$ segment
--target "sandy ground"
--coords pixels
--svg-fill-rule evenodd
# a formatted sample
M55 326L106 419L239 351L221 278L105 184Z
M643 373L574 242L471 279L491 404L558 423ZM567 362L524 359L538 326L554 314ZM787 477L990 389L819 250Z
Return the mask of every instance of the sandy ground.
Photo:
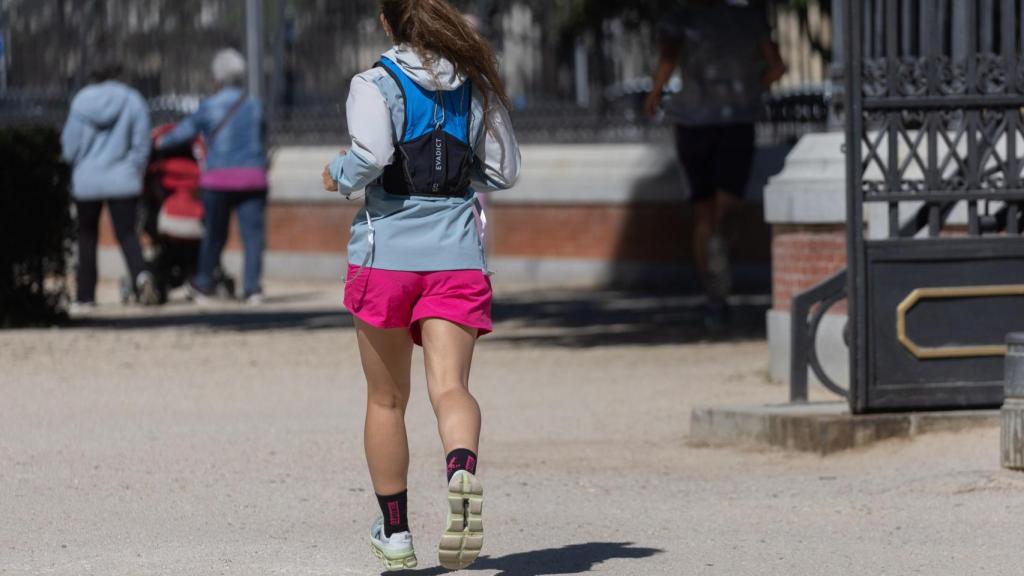
M782 402L786 390L767 382L767 348L759 325L763 304L755 299L739 309L738 327L726 341L708 342L698 328L692 299L598 294L504 294L497 309L498 331L479 346L473 385L485 415L481 470L487 492L485 556L472 569L482 575L614 574L733 575L1018 575L1024 573L1024 476L999 470L997 428L930 436L825 458L790 453L689 448L687 442L690 409L701 404ZM0 574L128 575L229 574L343 575L380 573L365 541L376 508L360 449L364 391L350 319L338 310L336 287L273 286L276 296L265 308L172 306L156 314L109 306L73 329L0 332ZM443 515L444 461L419 371L409 415L413 459L410 485L412 522L423 575L440 575L435 552Z

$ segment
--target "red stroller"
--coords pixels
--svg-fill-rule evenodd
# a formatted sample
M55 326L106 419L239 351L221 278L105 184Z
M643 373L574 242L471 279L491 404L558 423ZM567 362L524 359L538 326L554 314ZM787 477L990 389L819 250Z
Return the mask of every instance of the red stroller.
M143 205L143 230L152 242L153 256L150 266L156 281L161 303L165 303L169 292L185 284L196 272L203 233L203 207L198 194L200 166L205 156L205 145L201 138L189 144L173 149L153 153L147 168ZM226 298L234 298L235 282L219 265L214 275L217 295ZM174 125L164 125L154 129L152 135L153 141L172 130Z

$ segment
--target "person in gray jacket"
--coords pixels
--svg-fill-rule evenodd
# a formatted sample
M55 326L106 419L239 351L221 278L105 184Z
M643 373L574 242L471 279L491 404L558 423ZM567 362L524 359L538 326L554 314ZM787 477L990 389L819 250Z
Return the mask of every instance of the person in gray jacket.
M78 255L76 304L87 307L94 306L97 280L97 246L100 216L104 204L108 208L118 241L121 247L136 295L142 304L156 304L159 300L151 274L147 271L137 231L137 204L143 188L144 173L150 153L150 119L146 103L138 92L119 81L121 66L111 63L106 63L97 67L90 77L90 84L78 93L72 102L69 115L62 134L63 157L73 167L72 194L76 204L78 223Z
M245 59L238 51L229 48L219 51L212 62L211 68L218 92L202 101L197 111L180 122L173 131L162 137L156 144L158 149L173 148L190 142L202 134L207 146L207 155L199 185L204 211L204 234L201 245L197 273L188 285L191 296L196 302L203 302L215 292L215 272L228 239L231 212L235 211L244 249L244 299L248 304L257 305L263 302L262 271L266 232L265 217L268 195L266 136L263 108L258 99L246 93L242 86L247 72Z

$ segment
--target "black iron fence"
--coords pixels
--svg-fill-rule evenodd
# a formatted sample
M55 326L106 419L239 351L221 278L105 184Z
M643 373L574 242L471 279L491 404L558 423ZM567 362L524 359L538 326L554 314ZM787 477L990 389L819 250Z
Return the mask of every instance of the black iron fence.
M641 142L667 135L669 128L666 124L646 118L640 109L647 92L623 93L610 101L607 110L600 112L563 101L537 102L512 114L519 138L525 143ZM806 132L826 130L829 126L830 94L823 89L778 91L766 97L762 122L758 126L759 141L764 144L793 142ZM348 134L343 104L339 101L327 104L313 104L287 109L278 109L271 118L271 140L274 145L333 145L343 142ZM29 125L62 126L70 103L68 95L40 95L15 91L0 94L0 126ZM173 96L148 98L153 125L175 122L197 108L200 99L199 95Z
M1002 367L1006 334L1020 329L1024 311L1024 31L1024 0L860 0L846 4L844 12L848 186L849 270L794 299L793 336L794 396L806 398L806 369L809 364L827 386L834 388L813 354L817 317L845 295L849 295L850 403L855 412L869 411L999 406L1003 396Z
M244 3L237 0L6 0L0 4L0 34L7 34L6 91L0 85L0 123L61 123L69 94L74 92L95 60L113 55L124 62L130 82L149 99L155 122L173 121L196 104L195 94L210 93L209 63L217 48L242 45L245 25ZM677 0L644 0L628 5L592 0L452 0L474 18L502 56L502 70L516 106L516 123L525 140L559 142L643 140L665 130L644 118L639 109L658 53L654 44L658 19ZM350 77L370 65L388 45L376 19L377 0L263 0L264 58L262 65L276 142L336 143L345 135L343 108ZM785 140L825 126L826 85L805 61L812 55L827 57L829 48L821 43L831 25L828 0L802 2L753 0L764 4L767 16L775 23L781 46L792 61L784 89L767 100L761 139L769 141Z

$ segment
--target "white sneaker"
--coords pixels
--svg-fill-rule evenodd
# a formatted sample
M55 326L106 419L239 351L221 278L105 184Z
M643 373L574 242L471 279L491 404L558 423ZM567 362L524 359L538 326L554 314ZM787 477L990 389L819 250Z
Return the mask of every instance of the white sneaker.
M265 303L265 299L262 293L255 293L250 295L245 299L245 303L247 306L256 307L262 306Z
M212 297L204 293L194 286L190 281L186 281L185 286L186 294L188 299L197 305L202 306L208 306L213 304Z
M97 303L94 300L89 302L73 302L70 306L68 311L70 316L75 317L84 317L89 315L96 311L97 307Z
M160 295L157 289L155 280L152 274L148 271L144 271L139 274L136 280L136 289L139 303L144 306L155 306L160 304Z
M395 533L389 537L385 536L383 517L378 517L372 525L370 536L370 542L375 556L382 561L386 571L392 571L414 568L418 565L414 549L412 535L407 531Z
M447 501L448 509L445 530L441 538L438 552L440 564L450 570L461 570L472 564L479 556L483 543L482 505L483 495L482 483L476 476L464 470L458 470L450 480Z
M732 273L730 261L728 244L722 236L714 235L708 241L707 247L708 283L707 289L709 296L717 300L722 300L730 294L732 289Z

